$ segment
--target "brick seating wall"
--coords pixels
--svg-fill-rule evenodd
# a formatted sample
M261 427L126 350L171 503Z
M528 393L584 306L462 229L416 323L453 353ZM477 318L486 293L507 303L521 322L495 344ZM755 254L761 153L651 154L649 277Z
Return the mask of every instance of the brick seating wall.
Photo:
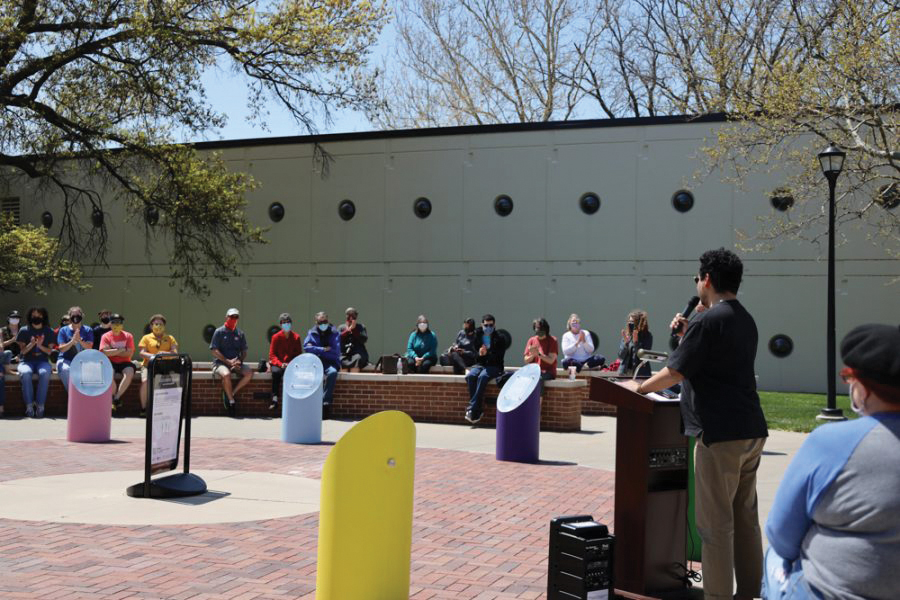
M464 415L468 400L468 392L463 376L439 374L431 375L385 375L365 373L341 373L336 384L331 416L335 418L359 419L383 410L401 410L418 422L465 424ZM541 428L547 431L579 431L581 415L616 415L614 406L588 401L588 383L581 378L573 382L562 379L545 384L542 403ZM208 371L195 371L192 384L193 416L223 416L227 414L222 402L221 386ZM254 378L237 396L237 413L239 417L257 417L278 416L268 409L271 387L270 374L255 373ZM18 375L7 373L5 380L6 395L5 414L13 418L25 414ZM55 372L51 377L45 416L64 417L67 411L67 398ZM116 416L137 416L140 410L139 393L139 372L123 397L123 406ZM496 418L495 402L499 389L491 382L485 395L485 413L480 425L494 426Z

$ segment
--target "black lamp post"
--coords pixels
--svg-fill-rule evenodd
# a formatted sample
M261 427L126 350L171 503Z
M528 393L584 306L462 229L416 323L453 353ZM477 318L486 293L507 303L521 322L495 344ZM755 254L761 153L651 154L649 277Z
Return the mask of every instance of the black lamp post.
M835 190L837 178L841 172L846 153L833 143L827 148L818 154L818 156L823 173L827 179L829 187L828 261L827 294L827 407L822 409L816 419L823 420L845 420L842 410L836 407L836 387L835 383L836 371L835 359L836 349L835 302Z

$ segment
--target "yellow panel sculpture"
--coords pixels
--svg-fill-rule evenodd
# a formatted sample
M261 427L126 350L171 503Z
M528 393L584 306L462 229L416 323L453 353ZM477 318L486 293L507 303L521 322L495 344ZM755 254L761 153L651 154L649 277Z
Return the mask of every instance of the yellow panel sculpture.
M316 591L316 600L395 600L409 598L415 446L415 427L411 417L400 411L385 411L368 417L353 427L337 442L326 460L322 475Z

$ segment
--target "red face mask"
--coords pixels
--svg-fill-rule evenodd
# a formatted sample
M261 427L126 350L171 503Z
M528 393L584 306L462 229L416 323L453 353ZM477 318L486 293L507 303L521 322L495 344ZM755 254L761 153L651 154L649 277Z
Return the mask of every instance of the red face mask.
M233 317L227 317L224 326L228 329L233 331L236 327L238 320L237 318Z

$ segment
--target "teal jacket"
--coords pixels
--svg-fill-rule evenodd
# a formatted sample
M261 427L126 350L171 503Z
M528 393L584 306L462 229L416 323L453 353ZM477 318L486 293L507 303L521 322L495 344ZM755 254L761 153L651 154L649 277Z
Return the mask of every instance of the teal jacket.
M438 343L436 335L433 331L427 331L423 334L417 330L409 335L406 356L409 358L415 358L420 357L433 359L436 363L437 359L437 351Z

